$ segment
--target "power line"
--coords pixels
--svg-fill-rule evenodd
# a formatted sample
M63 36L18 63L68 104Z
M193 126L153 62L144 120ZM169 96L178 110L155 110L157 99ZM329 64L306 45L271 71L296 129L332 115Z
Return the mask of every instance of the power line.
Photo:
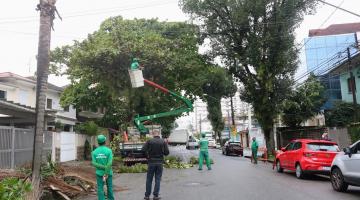
M105 14L113 12L126 11L140 9L144 8L148 8L165 5L170 4L177 3L177 1L172 1L166 0L168 1L162 1L161 3L159 2L158 4L154 4L154 2L151 3L146 5L140 6L131 7L127 8L122 7L110 8L105 9L91 10L82 12L78 12L63 16L63 19L69 18L73 18L87 16L96 15ZM26 18L17 18L17 20L0 21L0 24L7 24L12 23L10 24L17 23L32 22L38 20L38 17L34 16Z
M343 4L345 0L342 0L342 1L336 8L323 22L319 27L318 29L319 29L324 25L326 24L324 23L328 23L327 22L335 13L338 9L338 7L342 5ZM300 48L301 49L314 37L311 37L305 42L304 43Z
M17 34L26 35L32 36L36 36L40 35L38 33L30 32L24 32L9 30L0 29L0 32L5 32ZM58 35L54 34L56 35L52 35L52 37L64 38L79 39L84 39L86 38L81 38L76 36L64 35Z
M309 71L306 72L295 80L295 83L299 81L316 70L320 68L334 60L338 59L338 55L340 54L340 55L345 52L347 51L345 50L341 50L336 53L331 57L318 65L314 68Z
M326 2L322 0L317 0L323 3L331 6L346 12L358 17L360 17L360 15L351 11L345 9L340 7L342 5L338 6L334 5L330 3Z

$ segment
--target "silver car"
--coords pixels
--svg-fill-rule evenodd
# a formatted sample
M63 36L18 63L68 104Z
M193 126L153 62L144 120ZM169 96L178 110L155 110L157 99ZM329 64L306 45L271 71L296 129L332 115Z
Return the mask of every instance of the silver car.
M338 154L334 159L331 168L331 174L330 178L334 190L341 192L345 192L349 185L360 186L360 140L347 148L344 148L344 151Z

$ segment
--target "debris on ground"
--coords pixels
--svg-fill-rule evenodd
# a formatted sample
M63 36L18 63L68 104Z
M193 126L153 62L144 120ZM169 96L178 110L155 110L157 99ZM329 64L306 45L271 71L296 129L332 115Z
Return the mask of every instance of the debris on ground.
M18 171L14 170L1 169L0 172L0 180L11 177L20 178L25 178L26 176L26 175Z
M53 175L44 177L41 183L41 187L44 191L43 194L46 195L42 199L56 199L52 196L56 195L57 199L73 199L80 196L92 194L96 194L96 179L95 170L87 160L83 162L73 162L58 164L56 164L56 173ZM26 171L29 171L29 169L23 169L19 171L15 170L0 170L0 180L10 177L20 178L22 179L27 177ZM114 192L118 192L126 190L126 189L114 185L113 188Z

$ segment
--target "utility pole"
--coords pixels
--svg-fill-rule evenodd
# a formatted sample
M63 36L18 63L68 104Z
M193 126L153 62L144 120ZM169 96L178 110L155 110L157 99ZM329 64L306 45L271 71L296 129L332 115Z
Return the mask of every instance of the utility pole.
M32 172L32 182L33 190L30 199L35 200L40 199L40 169L42 158L43 143L43 139L45 124L45 107L46 97L49 66L50 59L49 56L50 52L51 30L53 26L53 21L55 17L56 8L55 6L56 0L39 0L39 4L37 6L37 10L40 11L40 16L39 39L38 45L37 66L37 75L36 98L36 121L34 139L33 151Z
M356 93L355 78L352 71L351 62L350 48L348 46L347 50L347 54L349 67L350 75L350 87L352 94L353 99L353 103L356 107L357 102L356 95Z
M347 51L347 53L348 63L350 75L350 88L352 95L353 99L354 113L354 117L353 115L354 121L355 122L356 122L358 117L357 113L358 113L357 107L357 103L356 92L355 78L352 71L351 60L350 48L348 46Z

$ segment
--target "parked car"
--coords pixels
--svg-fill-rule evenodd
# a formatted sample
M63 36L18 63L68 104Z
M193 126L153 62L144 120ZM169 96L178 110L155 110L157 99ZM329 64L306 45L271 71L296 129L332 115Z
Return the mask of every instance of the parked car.
M243 156L243 148L240 142L235 142L227 141L224 145L222 149L222 153L225 155L229 155L233 154Z
M332 164L331 169L331 175L330 177L333 189L340 192L345 192L349 185L360 186L360 140L347 148L344 148L344 151L338 154L335 158Z
M216 148L216 143L215 139L211 138L208 139L209 142L208 147L211 148Z
M284 169L291 170L295 171L296 177L300 179L304 177L305 174L330 174L331 164L334 158L338 153L340 151L338 145L334 142L322 140L298 139L291 142L284 148L282 148L280 153L277 154L276 159L276 168L279 173L283 172Z
M198 141L194 138L189 138L186 144L186 149L198 149L199 147Z

